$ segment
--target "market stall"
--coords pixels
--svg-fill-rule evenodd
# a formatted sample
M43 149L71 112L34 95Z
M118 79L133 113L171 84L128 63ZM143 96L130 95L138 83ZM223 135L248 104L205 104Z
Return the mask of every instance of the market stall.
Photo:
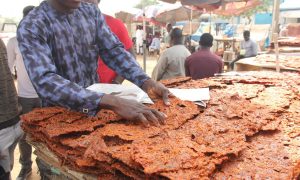
M210 87L210 99L207 103L207 108L200 108L192 102L171 98L171 106L166 106L158 99L155 104L149 106L164 112L168 116L165 125L159 126L144 127L135 122L130 122L122 119L111 111L101 110L97 117L91 117L59 107L52 107L37 109L23 116L22 115L23 129L29 134L31 143L36 147L37 152L44 154L45 160L65 174L71 174L72 179L124 179L128 178L137 179L243 179L251 178L262 179L299 179L300 173L300 81L300 73L249 72L241 74L229 74L202 80L192 80L188 78L178 78L162 82L168 87L185 88L197 88ZM56 159L55 163L49 160Z
M242 59L237 62L236 63L236 71L250 71L271 70L275 70L276 68L276 56L273 54L264 54L249 58ZM280 70L283 71L289 71L300 72L300 56L288 55L281 55L279 56Z

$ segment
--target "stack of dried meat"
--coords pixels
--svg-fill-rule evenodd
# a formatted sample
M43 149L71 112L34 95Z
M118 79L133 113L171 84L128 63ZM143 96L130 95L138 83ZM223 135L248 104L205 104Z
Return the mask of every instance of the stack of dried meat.
M279 58L281 67L290 68L292 68L300 71L300 57L298 56L294 56L280 55ZM265 54L263 55L259 55L254 59L254 63L255 62L262 65L267 66L275 66L276 64L276 56L273 54Z
M162 101L157 101L152 107L167 114L166 124L159 127L144 127L137 123L124 120L111 111L101 110L96 117L90 117L58 107L53 107L37 109L23 116L23 127L30 135L33 141L45 144L61 161L63 165L77 171L95 175L102 178L116 179L120 178L147 179L151 178L174 179L243 179L247 178L264 179L299 179L300 163L300 75L291 73L282 74L269 72L249 72L242 76L234 76L218 77L200 80L192 80L188 78L181 78L163 81L168 87L189 88L210 87L211 98L206 109L199 109L193 102L182 101L176 98L171 98L171 106L165 106Z

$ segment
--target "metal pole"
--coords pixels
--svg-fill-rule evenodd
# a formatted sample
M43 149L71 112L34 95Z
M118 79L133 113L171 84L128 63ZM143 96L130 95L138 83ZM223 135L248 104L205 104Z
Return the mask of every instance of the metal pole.
M143 63L145 73L146 71L146 57L147 59L146 53L147 49L146 51L146 33L147 35L146 31L146 27L145 14L143 16L143 29L144 33L143 42Z
M146 72L146 60L147 59L146 52L146 44L144 40L143 45L143 67L145 74Z

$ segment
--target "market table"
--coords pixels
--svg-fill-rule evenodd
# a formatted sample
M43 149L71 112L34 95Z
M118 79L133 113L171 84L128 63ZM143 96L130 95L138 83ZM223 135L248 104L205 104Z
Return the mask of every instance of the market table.
M145 127L136 122L126 121L111 111L101 110L96 117L88 117L83 114L59 107L40 108L22 116L22 128L31 137L30 142L35 143L38 150L41 154L37 154L60 171L67 172L71 169L73 179L84 179L79 175L88 174L101 179L231 179L278 179L298 180L300 176L300 73L253 72L223 74L217 77L199 80L193 80L185 77L162 81L168 88L210 88L210 98L205 109L197 106L192 102L180 100L174 97L170 98L171 106L165 106L161 100L157 100L155 104L148 106L164 112L168 116L164 125ZM43 146L47 147L51 153L47 152ZM56 158L49 158L54 154Z
M267 54L268 55L263 54L265 55L260 55L256 57L246 58L242 59L235 63L235 67L234 70L237 71L255 71L272 70L276 70L275 55L271 55ZM290 63L288 62L282 62L282 60L280 60L280 70L283 71L288 71L295 72L300 71L300 67L298 67L298 63L299 65L300 63L300 57L297 65L295 67L292 67L292 65L287 66L286 63ZM265 61L257 60L259 58L265 58ZM292 56L286 55L283 57L289 58ZM268 61L268 56L272 56L270 61ZM295 56L291 57L294 58L295 58ZM297 61L298 61L298 60L294 60Z
M214 39L216 42L216 49L218 52L219 46L219 44L223 44L224 51L232 49L230 50L232 50L236 53L237 53L237 49L235 45L238 41L239 42L243 40L239 38L233 38L235 37L231 38L219 37L215 37Z

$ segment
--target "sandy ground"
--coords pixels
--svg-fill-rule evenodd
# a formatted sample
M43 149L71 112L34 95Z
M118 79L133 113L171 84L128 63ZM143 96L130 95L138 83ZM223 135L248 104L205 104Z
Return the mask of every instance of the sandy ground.
M19 162L19 154L20 156L18 145L16 149L15 148L14 159L14 167L11 174L12 176L12 180L15 180L19 173L21 168L21 166ZM150 77L152 72L152 71L156 64L158 57L159 56L153 55L149 57L147 57L146 66L146 72ZM32 174L29 176L28 180L39 180L41 179L38 173L38 169L35 160L36 156L33 154L32 158L33 164L32 168L33 168ZM143 66L143 56L137 56L138 61L141 66L142 68ZM125 84L130 84L130 82L125 82Z

